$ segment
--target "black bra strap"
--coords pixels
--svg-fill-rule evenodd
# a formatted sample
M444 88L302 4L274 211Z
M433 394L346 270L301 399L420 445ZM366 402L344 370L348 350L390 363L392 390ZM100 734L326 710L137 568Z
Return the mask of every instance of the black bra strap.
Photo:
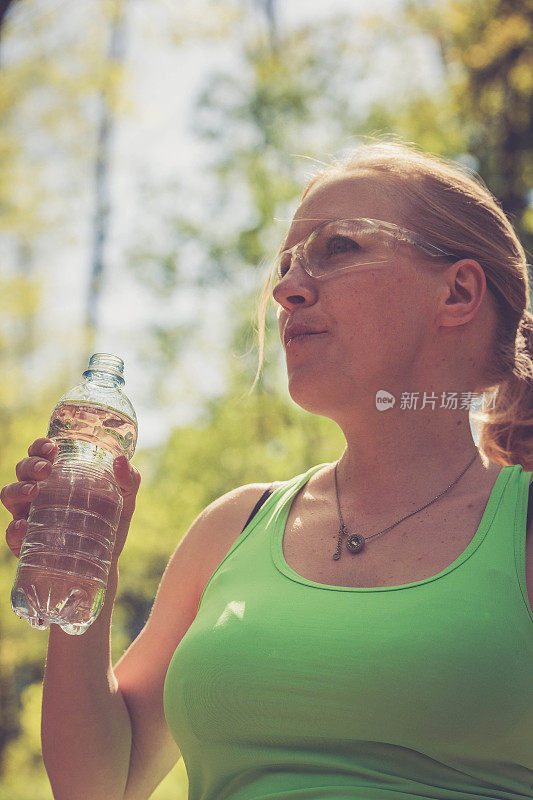
M267 498L284 482L281 481L272 483L262 495L257 502L250 514L241 532L242 533L251 521L259 509L267 499Z

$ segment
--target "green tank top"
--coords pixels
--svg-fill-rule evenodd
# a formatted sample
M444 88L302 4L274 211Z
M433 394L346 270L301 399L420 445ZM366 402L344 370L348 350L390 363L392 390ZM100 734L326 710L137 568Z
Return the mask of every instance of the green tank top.
M290 506L297 492L324 464L318 464L275 490L237 539L205 587L195 619L172 656L164 684L165 718L183 756L189 782L189 800L521 800L533 797L533 614L526 591L525 550L527 498L531 474L518 465L502 467L475 535L460 557L435 576L407 584L374 588L331 586L305 579L289 567L283 556L282 541Z

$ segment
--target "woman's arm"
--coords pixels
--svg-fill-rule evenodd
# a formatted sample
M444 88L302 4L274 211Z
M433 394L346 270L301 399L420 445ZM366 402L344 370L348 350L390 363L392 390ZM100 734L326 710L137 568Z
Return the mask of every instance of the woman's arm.
M128 775L131 744L131 728L129 714L113 671L110 658L110 634L111 616L118 584L118 566L116 562L111 565L104 604L96 620L83 635L75 636L67 635L57 624L50 627L47 658L44 677L41 731L43 759L55 800L122 800Z

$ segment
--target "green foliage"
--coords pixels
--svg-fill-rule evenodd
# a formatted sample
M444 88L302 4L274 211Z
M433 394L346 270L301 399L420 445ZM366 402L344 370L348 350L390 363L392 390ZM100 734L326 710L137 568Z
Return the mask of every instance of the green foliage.
M81 36L77 26L64 26L59 7L42 12L42 4L36 0L25 0L22 4L25 12L23 34L18 36L8 16L2 30L3 49L0 76L0 233L5 233L19 242L31 242L50 231L52 222L69 227L71 208L53 202L54 192L46 175L50 162L66 162L68 176L60 190L76 201L82 186L78 181L86 178L82 168L95 150L92 122L86 106L102 90L110 106L122 110L130 104L122 87L123 72L120 66L106 59L101 44L107 33L106 25L116 3L100 0ZM40 134L38 148L46 154L43 160L35 149L35 130ZM68 209L63 218L59 218L59 208Z
M21 691L21 709L19 718L20 732L18 737L10 742L5 751L2 788L11 800L26 800L30 797L40 800L52 800L52 792L42 763L40 733L40 717L42 698L42 686L38 683L32 683Z
M479 164L478 171L498 198L516 228L529 255L533 255L533 230L529 209L528 192L533 184L533 155L531 144L533 136L533 20L530 7L514 0L458 0L429 4L420 0L411 0L407 5L407 17L418 27L434 37L439 46L447 76L445 102L452 113L448 116L465 132L465 151L475 156ZM438 126L432 125L433 130L441 130Z

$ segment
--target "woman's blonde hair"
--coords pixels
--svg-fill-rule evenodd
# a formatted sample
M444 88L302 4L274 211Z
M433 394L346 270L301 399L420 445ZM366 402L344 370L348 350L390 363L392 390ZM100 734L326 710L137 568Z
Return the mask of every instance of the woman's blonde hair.
M494 293L497 317L495 335L487 344L494 349L488 372L484 377L483 394L487 392L490 399L474 417L479 421L479 447L490 461L501 465L520 464L527 470L533 470L533 316L529 310L528 265L523 247L501 206L478 174L442 157L420 151L414 145L388 141L373 141L358 146L347 154L333 160L311 178L299 200L300 204L314 184L326 178L369 172L386 179L391 190L400 198L405 220L403 224L432 243L463 258L474 258L484 268L488 288ZM263 364L266 310L271 293L273 265L259 300L258 315L259 365L250 393L257 383Z

